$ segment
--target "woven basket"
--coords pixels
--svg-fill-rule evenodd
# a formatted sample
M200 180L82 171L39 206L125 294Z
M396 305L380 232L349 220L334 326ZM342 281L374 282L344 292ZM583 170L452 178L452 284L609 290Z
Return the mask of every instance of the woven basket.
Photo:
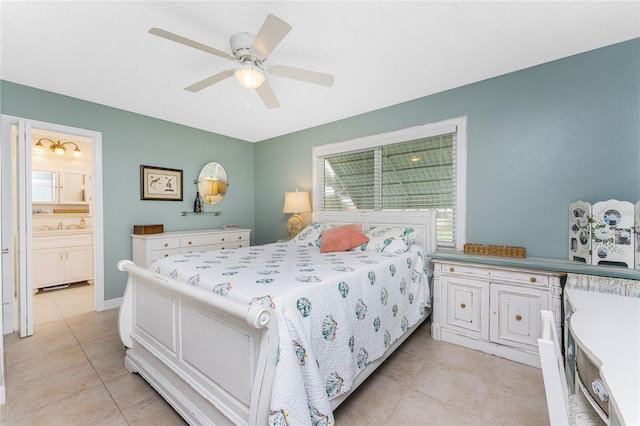
M473 244L464 244L464 253L472 254L476 254L496 256L500 256L522 258L526 258L526 250L524 247L512 246L495 245Z

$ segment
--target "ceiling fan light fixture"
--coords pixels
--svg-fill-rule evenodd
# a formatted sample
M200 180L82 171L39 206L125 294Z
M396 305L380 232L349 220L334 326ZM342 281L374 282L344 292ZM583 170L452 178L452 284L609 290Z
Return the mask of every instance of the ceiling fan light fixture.
M264 71L257 67L251 62L247 62L239 67L234 71L234 74L239 83L244 87L250 89L255 89L261 86L265 82L266 78Z

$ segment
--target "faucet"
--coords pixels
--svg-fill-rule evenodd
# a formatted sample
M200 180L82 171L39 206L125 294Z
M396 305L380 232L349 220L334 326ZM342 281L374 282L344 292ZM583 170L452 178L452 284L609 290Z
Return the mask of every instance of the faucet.
M57 229L60 230L64 229L63 228L63 223L61 222L59 222L58 227Z

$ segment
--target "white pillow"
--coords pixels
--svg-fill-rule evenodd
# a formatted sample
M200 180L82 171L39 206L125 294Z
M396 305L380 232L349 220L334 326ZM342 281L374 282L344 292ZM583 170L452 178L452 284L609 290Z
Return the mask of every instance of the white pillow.
M364 233L369 237L369 242L360 246L362 251L371 251L397 253L403 253L414 243L417 233L414 228L406 227L378 226L373 226Z
M293 237L291 241L295 242L302 245L308 245L313 246L320 247L321 241L321 236L322 232L327 226L323 223L312 223L303 229L300 233Z

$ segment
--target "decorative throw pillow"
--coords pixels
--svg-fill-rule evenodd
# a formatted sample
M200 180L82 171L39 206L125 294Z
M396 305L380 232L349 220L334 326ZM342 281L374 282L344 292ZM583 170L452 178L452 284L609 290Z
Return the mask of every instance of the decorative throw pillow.
M326 229L322 232L320 250L321 253L344 251L355 248L369 241L369 238L363 233L361 224L349 224Z
M319 247L320 245L319 241L321 236L322 231L327 227L324 223L312 223L303 229L301 232L290 240L302 245L310 245Z
M360 248L364 251L371 251L397 253L403 253L413 244L417 234L413 228L395 227L376 227L374 226L368 230L366 234L369 238L369 242Z

